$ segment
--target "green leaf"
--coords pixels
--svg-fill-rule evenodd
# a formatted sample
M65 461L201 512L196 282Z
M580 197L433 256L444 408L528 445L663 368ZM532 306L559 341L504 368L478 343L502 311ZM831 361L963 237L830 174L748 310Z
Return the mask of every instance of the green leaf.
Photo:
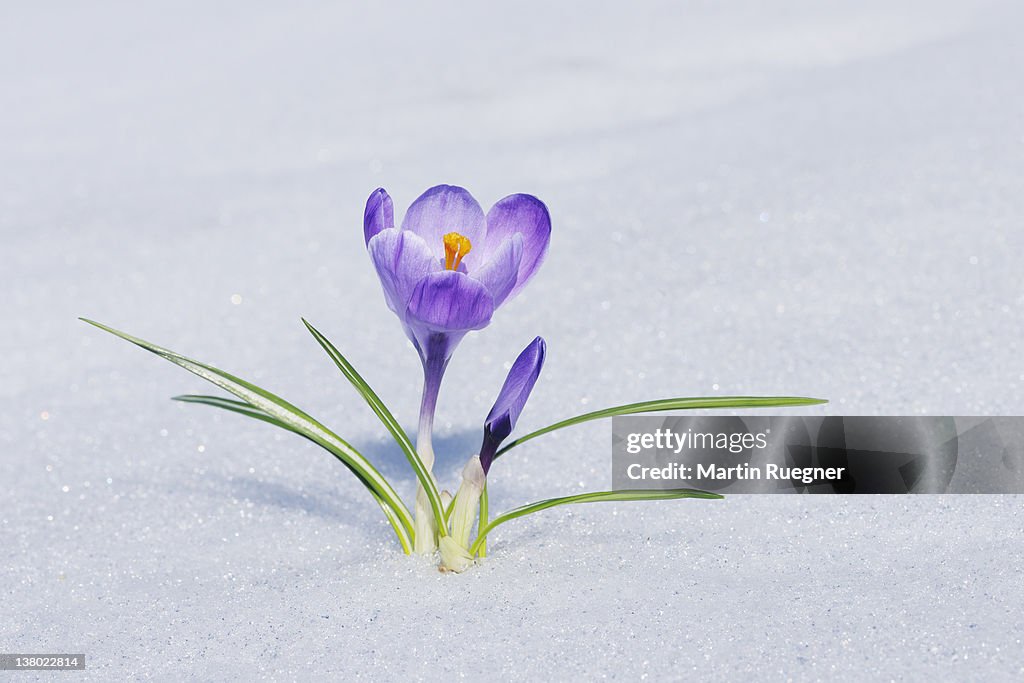
M482 490L479 502L479 512L478 531L487 528L489 521L489 497L486 479ZM487 544L485 536L479 546L479 556L482 558L486 557L487 551Z
M432 476L424 464L408 436L391 412L368 384L333 344L309 322L303 318L302 321L313 336L344 375L356 389L391 434L404 453L430 502L435 520L445 520L444 507L441 502L439 490ZM443 521L437 524L439 535L444 536L449 533Z
M657 500L685 498L723 499L722 495L695 489L668 489L666 490L627 490L592 492L563 497L548 499L528 504L499 515L483 527L469 550L471 556L475 556L485 542L486 536L498 526L513 519L561 505L595 502Z
M447 505L444 510L444 519L445 525L448 525L455 505L455 499L453 496Z
M507 444L496 453L495 458L499 457L516 446L550 432L589 421L622 415L685 409L760 408L769 407L787 407L824 404L827 400L814 398L794 397L722 396L724 397L695 397L662 399L622 405L603 409L566 419L530 433Z
M207 405L219 408L269 423L281 428L302 435L297 430L245 402L232 400L222 397L203 395L180 395L171 398L175 401Z
M276 395L219 369L191 359L95 321L80 318L85 322L130 342L183 368L242 399L247 405L273 419L273 423L300 434L328 451L351 470L377 500L394 528L404 549L411 548L413 532L412 516L391 485L357 450L326 427L293 405ZM233 402L224 404L225 398L216 406L227 409L237 408ZM263 419L254 413L248 417ZM213 405L210 401L194 401Z

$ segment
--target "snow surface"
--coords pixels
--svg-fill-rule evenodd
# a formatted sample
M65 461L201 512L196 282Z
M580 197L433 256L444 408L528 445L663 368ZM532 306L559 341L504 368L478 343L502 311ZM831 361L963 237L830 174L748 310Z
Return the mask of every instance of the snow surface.
M438 473L449 484L478 441L481 422L514 356L537 333L549 340L549 362L519 426L525 430L602 405L671 395L802 394L828 397L834 414L1020 414L1024 407L1022 233L1024 164L1024 6L1016 2L714 2L359 5L310 1L299 3L22 3L6 5L0 25L0 210L4 319L0 343L0 651L87 653L89 669L74 680L407 678L1017 680L1024 672L1021 498L1013 496L772 497L560 508L512 523L497 531L487 563L461 576L440 575L428 561L401 556L384 520L357 482L329 456L298 438L214 409L170 403L169 395L213 389L183 371L75 320L84 314L263 383L318 416L375 459L406 495L415 484L398 451L297 320L304 314L334 340L410 428L418 402L419 363L386 307L362 244L360 215L368 192L384 184L400 208L438 181L465 184L487 205L511 191L533 192L549 203L555 221L551 255L536 280L483 331L466 338L451 365L439 406ZM499 510L547 496L608 487L610 425L594 423L526 445L492 470L492 508Z

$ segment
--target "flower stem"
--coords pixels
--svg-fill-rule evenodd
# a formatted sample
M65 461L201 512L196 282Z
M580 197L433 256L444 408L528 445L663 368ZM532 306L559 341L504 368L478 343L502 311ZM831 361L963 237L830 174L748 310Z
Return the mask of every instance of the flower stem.
M437 400L441 382L447 363L447 359L439 363L428 356L424 361L424 380L419 419L416 448L428 469L432 468L434 460L434 454L432 444L432 432Z
M416 450L431 477L435 457L432 444L432 433L437 401L441 383L449 358L446 347L445 339L440 334L429 340L426 348L420 352L424 371L424 380L416 444ZM438 523L433 514L429 499L421 483L417 488L415 508L415 530L414 545L417 553L425 554L435 551L437 546Z

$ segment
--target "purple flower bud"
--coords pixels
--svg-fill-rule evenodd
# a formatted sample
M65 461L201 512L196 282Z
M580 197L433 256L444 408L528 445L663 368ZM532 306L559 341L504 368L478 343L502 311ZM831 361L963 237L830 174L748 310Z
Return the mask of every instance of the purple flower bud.
M485 474L489 471L490 466L501 443L511 434L520 415L539 376L545 359L546 351L546 343L539 335L524 349L513 364L494 404L485 421L483 441L480 452L480 461Z

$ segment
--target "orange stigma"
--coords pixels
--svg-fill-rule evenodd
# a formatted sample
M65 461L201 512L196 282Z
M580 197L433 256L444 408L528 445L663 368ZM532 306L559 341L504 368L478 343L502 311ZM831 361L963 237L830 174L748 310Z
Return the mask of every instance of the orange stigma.
M443 240L445 251L445 268L448 270L457 270L464 256L471 250L472 246L470 240L466 237L456 232L450 232L444 235Z

